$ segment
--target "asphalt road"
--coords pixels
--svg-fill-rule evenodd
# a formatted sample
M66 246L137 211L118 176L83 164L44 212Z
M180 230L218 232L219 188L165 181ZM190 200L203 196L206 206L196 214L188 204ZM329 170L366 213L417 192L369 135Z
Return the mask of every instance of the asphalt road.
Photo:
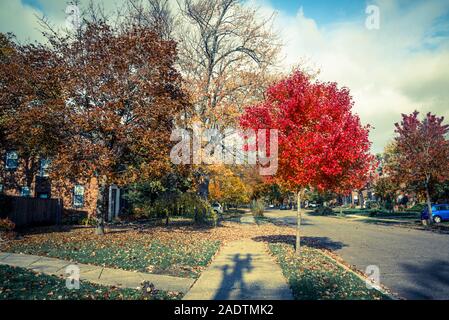
M302 233L305 241L311 241L332 250L347 262L364 272L367 266L375 265L379 267L381 283L403 298L410 299L449 299L449 234L441 234L428 231L416 230L402 227L381 225L335 217L320 217L304 214L303 219ZM273 211L265 212L265 215L291 225L296 225L296 213L292 211Z

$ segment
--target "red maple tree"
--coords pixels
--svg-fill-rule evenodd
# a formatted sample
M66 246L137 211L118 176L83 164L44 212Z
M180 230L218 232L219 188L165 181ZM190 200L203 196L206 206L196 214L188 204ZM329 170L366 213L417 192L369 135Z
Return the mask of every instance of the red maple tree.
M406 185L414 185L425 192L428 206L428 223L432 224L432 210L430 189L432 183L438 182L442 182L449 179L449 142L446 137L449 132L449 125L443 125L444 118L428 113L422 121L419 118L419 112L416 111L409 115L402 115L402 122L395 124L397 136L395 139L397 148L396 153L396 163L400 164L391 169L390 173L395 180Z
M296 248L298 254L300 248L301 198L307 188L323 191L324 190L341 193L348 193L354 189L363 187L367 180L375 158L370 153L369 128L361 125L359 117L351 113L353 101L347 88L338 88L336 83L324 83L312 80L307 75L297 70L289 77L273 85L267 90L265 101L258 105L248 107L241 119L241 126L245 129L277 129L279 133L279 165L277 173L274 179L291 190L296 192L298 205L298 218Z

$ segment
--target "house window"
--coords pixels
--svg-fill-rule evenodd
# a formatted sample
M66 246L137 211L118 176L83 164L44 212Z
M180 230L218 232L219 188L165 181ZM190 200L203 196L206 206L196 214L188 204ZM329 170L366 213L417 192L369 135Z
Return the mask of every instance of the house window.
M40 162L39 176L42 177L47 177L49 176L49 172L50 160L48 159L41 159Z
M78 185L77 184L74 188L73 206L77 208L80 208L84 206L84 194L85 190L84 186Z
M9 170L13 170L17 169L18 165L18 153L15 151L11 151L6 153L6 163L5 161L6 169Z
M21 194L20 192L21 197L31 197L29 196L31 195L30 188L25 186L21 188Z

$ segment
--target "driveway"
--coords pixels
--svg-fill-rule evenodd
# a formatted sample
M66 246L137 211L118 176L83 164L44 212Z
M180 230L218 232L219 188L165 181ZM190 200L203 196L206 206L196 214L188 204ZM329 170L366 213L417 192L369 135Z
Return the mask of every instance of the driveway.
M442 234L393 226L376 225L361 221L352 221L347 219L335 217L321 217L304 214L303 219L302 233L305 238L334 251L347 262L362 271L368 266L374 265L379 267L380 271L381 283L389 288L400 296L407 299L449 299L449 234ZM296 213L292 211L280 211L275 210L264 213L268 217L283 222L292 226L296 224Z

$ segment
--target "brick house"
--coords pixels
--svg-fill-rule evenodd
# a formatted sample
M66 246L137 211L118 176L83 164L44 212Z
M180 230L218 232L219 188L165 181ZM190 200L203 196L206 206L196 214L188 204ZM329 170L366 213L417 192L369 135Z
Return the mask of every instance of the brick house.
M49 169L50 161L41 158L38 162L37 167L32 170L27 170L27 163L26 159L21 159L20 155L17 151L11 150L2 154L0 158L0 193L11 196L17 196L47 199L53 198L62 200L64 207L65 213L76 212L83 212L90 216L95 215L98 190L98 186L96 178L87 179L81 179L78 181L51 181L49 174ZM109 193L107 198L108 206L108 213L106 219L110 221L119 216L123 208L123 195L120 189L113 185L109 187Z

